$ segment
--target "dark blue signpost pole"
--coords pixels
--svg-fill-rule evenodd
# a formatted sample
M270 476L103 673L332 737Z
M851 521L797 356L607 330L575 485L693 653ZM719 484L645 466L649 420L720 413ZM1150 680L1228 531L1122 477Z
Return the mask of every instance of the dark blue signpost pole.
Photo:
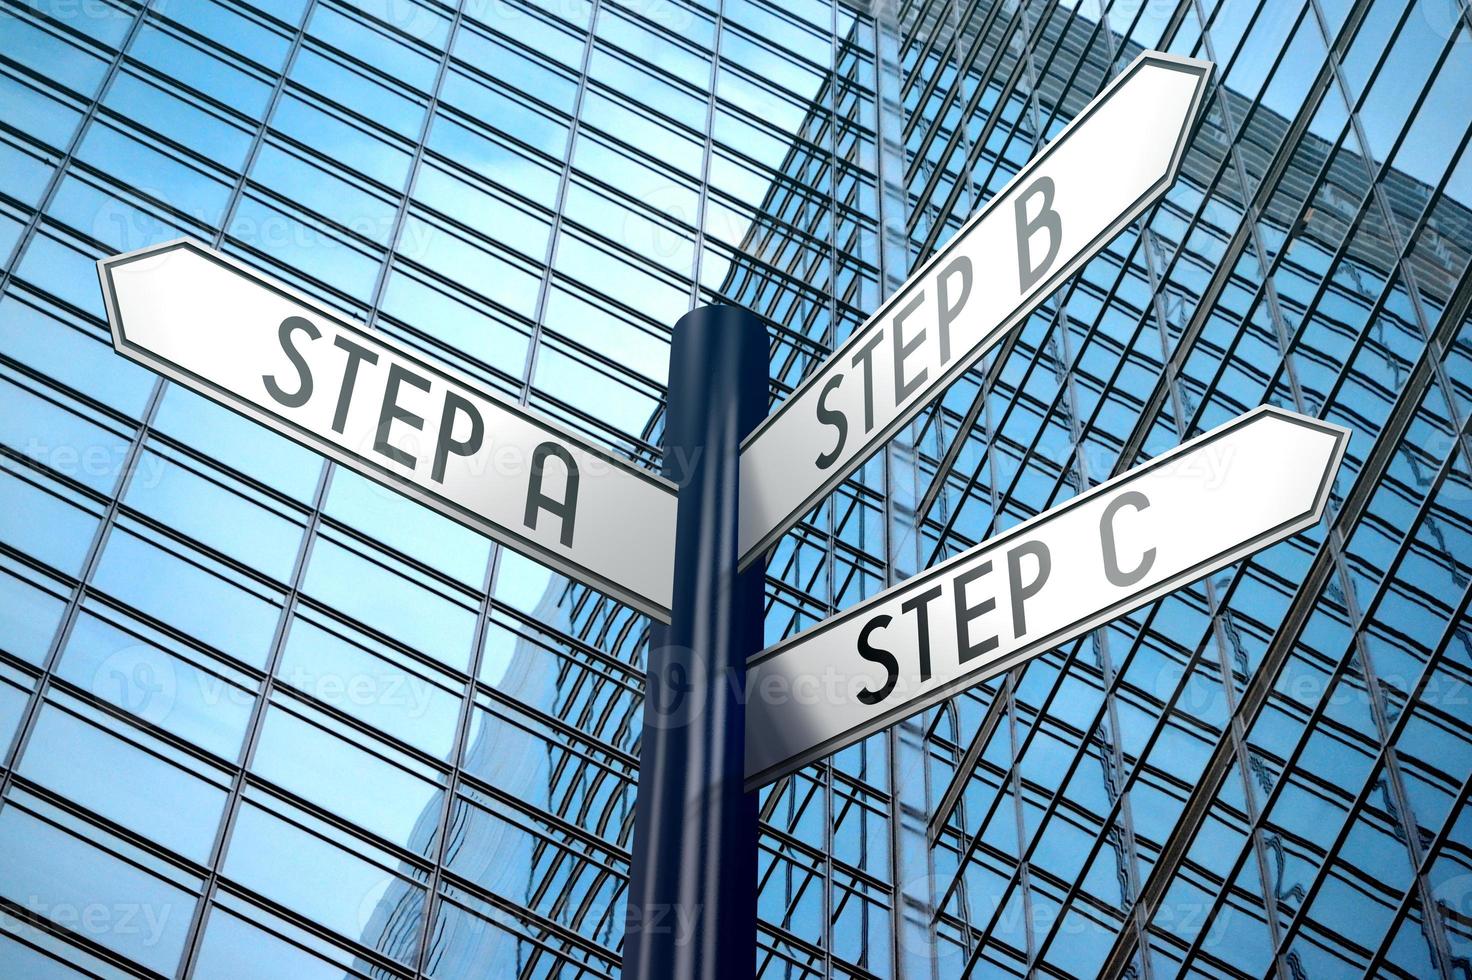
M763 569L760 562L738 573L739 442L766 416L768 351L765 327L755 315L734 306L696 308L675 324L670 359L664 473L680 485L671 625L652 626L622 975L628 980L750 980L756 961L757 797L744 791L745 660L762 647Z

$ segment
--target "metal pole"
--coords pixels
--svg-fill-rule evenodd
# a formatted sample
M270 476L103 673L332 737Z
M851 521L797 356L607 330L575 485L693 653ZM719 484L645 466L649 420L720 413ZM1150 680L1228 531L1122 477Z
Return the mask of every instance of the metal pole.
M664 474L680 485L675 556L675 585L670 626L652 625L622 975L629 980L751 980L756 961L757 800L744 790L745 663L763 642L763 565L759 562L738 573L739 442L766 416L769 345L764 325L753 313L736 307L710 305L687 313L674 327L669 369Z

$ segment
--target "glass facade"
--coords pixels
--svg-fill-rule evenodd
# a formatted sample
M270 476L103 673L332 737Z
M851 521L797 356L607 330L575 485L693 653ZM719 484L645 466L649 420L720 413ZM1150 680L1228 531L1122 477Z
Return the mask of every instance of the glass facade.
M758 976L951 978L964 976L1467 977L1472 965L1472 275L1472 17L1464 0L905 0L865 6L803 0L0 0L0 973L6 976L617 977L638 765L645 619L112 354L93 259L187 234L229 252L650 466L657 466L669 325L697 302L740 302L770 320L773 399L779 399L1143 48L1212 58L1219 68L1180 178L1166 196L779 544L769 559L767 638L773 642L1265 401L1345 425L1355 431L1323 523L763 791Z

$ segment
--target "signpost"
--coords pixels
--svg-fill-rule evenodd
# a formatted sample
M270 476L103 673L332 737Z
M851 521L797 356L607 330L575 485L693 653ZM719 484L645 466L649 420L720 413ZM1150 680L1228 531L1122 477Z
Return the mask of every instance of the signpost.
M1349 434L1340 427L1264 405L853 607L753 657L748 663L746 785L750 791L1312 525L1320 519Z
M97 264L117 351L363 474L635 607L656 619L668 621L673 589L676 487L669 482L379 332L371 332L291 288L197 242L179 240L102 260Z
M678 487L453 370L200 243L180 240L103 260L97 264L117 351L357 471L671 625L653 629L624 966L629 976L750 977L755 947L756 788L1313 524L1321 515L1348 436L1346 430L1275 408L1261 407L760 653L762 581L759 559L773 541L1170 187L1212 68L1205 62L1147 51L1137 59L764 421L767 350L760 320L742 310L703 307L676 325L666 447L694 461ZM659 922L673 907L702 918L684 947Z
M740 532L744 564L758 556L941 391L1026 318L1037 305L1166 191L1175 176L1211 70L1211 63L1152 51L1143 53L903 285L763 422L742 446Z

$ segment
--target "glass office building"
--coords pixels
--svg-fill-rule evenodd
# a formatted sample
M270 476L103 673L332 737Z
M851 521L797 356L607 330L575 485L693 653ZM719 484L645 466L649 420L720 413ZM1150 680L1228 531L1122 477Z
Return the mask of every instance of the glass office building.
M768 640L777 640L1250 408L1269 401L1355 431L1322 524L788 778L762 792L759 977L1466 977L1472 969L1472 276L1472 17L1464 0L905 0L866 6L798 0L0 0L0 976L617 977L635 797L646 620L112 354L93 260L186 234L218 247L651 466L657 466L669 325L695 303L740 302L771 321L773 398L780 398L1143 48L1212 58L1219 70L1172 190L775 548L769 563Z

